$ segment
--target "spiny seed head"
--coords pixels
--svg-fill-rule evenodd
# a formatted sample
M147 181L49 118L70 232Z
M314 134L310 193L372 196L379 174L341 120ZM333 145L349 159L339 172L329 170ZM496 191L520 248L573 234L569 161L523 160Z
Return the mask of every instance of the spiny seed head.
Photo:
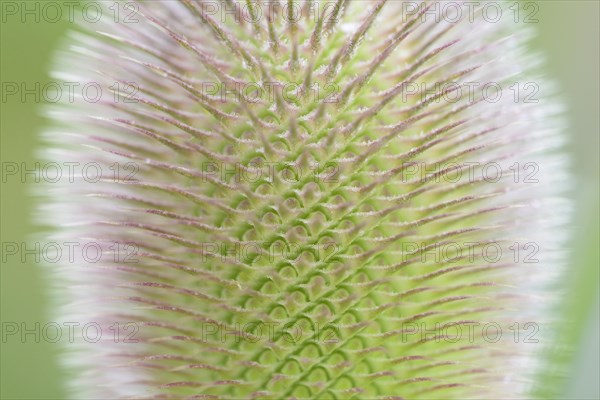
M545 310L557 296L547 288L559 272L561 235L557 230L566 213L560 197L565 181L563 160L554 150L561 144L559 110L548 98L548 88L536 74L537 61L525 47L530 31L507 16L499 20L483 5L462 8L462 16L440 14L445 2L331 1L220 2L183 0L128 3L114 19L114 8L106 8L100 22L83 21L59 59L57 78L81 84L82 95L51 110L57 128L48 133L48 159L82 165L81 177L48 187L50 217L59 241L79 244L71 259L55 269L65 321L80 321L84 339L69 345L65 359L78 370L73 385L76 398L328 398L513 398L526 396L538 367L535 356L551 342Z

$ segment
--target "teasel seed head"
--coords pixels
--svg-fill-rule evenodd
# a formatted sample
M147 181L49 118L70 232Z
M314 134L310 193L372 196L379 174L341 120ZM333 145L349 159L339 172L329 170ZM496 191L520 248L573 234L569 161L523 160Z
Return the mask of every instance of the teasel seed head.
M84 338L65 347L64 361L77 371L71 387L75 398L165 398L278 399L521 398L529 395L541 351L552 344L551 306L560 298L553 286L561 272L564 221L569 210L561 196L567 181L561 148L562 112L527 45L531 29L506 17L492 22L483 3L456 19L435 16L445 2L333 1L218 2L185 0L126 3L118 19L108 6L99 22L83 21L58 56L56 79L80 83L82 95L49 109L55 126L47 131L45 158L86 168L75 180L48 185L42 214L55 229L53 239L78 243L73 259L51 269L63 320L97 324ZM103 333L96 343L89 338L97 326Z

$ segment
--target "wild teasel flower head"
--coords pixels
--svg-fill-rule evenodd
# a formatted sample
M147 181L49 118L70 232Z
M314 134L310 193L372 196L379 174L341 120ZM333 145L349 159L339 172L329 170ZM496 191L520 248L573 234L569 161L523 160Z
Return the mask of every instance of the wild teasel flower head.
M109 398L514 398L528 396L540 351L551 344L549 309L558 297L549 287L560 273L563 219L564 161L557 150L561 143L560 109L549 99L547 82L537 75L538 59L526 48L530 28L507 17L497 20L484 2L473 7L461 3L462 17L440 13L446 2L332 1L219 2L183 0L128 3L117 19L109 3L100 22L83 21L59 56L55 76L86 88L74 101L51 107L55 128L47 132L46 158L85 166L80 177L47 186L48 205L43 214L57 229L54 238L86 249L52 270L64 320L93 323L102 336L69 345L64 358L78 373L73 385L74 397ZM509 3L497 3L507 14Z

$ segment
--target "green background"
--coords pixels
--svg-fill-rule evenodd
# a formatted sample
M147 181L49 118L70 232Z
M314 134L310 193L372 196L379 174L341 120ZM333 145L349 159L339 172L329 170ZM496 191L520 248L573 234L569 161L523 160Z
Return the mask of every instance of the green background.
M576 352L568 360L568 376L566 380L542 379L541 392L568 399L599 399L600 395L598 380L599 370L599 236L599 112L599 70L599 29L600 9L598 0L580 1L538 1L540 8L537 18L538 35L534 40L534 46L545 55L548 75L556 80L567 104L570 125L568 150L572 158L573 186L572 195L576 205L566 284L570 290L556 316L568 316L572 324L565 327L564 344L575 343ZM65 383L69 377L58 365L58 345L28 340L24 343L12 340L1 344L0 399L60 399L66 397ZM0 33L1 41L1 82L26 82L30 87L35 82L50 82L48 72L55 51L71 24L67 21L53 23L41 21L36 23L31 16L24 23L15 17L8 17L6 22L2 20ZM25 322L30 328L37 322L48 322L49 299L42 269L29 257L29 262L21 263L9 262L0 266L1 302L1 322ZM0 104L1 161L34 164L36 151L40 148L39 134L45 124L40 105L30 95L25 103L15 96ZM14 178L1 186L1 242L26 242L37 229L31 222L34 204L30 191L34 183L24 184ZM564 361L564 354L549 352L548 364Z

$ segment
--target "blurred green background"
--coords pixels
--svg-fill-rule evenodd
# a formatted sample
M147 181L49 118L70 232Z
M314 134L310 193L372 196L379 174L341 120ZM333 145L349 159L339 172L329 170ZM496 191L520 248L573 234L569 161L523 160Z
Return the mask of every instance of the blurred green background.
M598 0L579 1L538 1L538 35L534 40L535 49L545 55L548 75L556 80L567 104L570 124L568 150L572 158L573 196L576 203L571 255L566 283L570 289L560 312L569 316L574 325L565 326L564 341L575 343L576 352L567 360L570 366L568 379L543 383L542 393L557 391L559 398L578 399L600 399L599 382L599 302L599 185L600 119L599 87L600 34L599 29L600 9ZM34 82L49 82L48 70L55 50L71 24L67 21L49 22L42 19L37 23L32 15L23 23L20 18L2 14L1 19L0 69L2 82L25 82L32 86ZM58 365L58 345L29 340L25 344L13 340L1 344L0 399L66 399L65 383L68 378ZM49 298L41 270L30 256L25 263L8 262L0 267L1 301L1 322L24 322L31 328L37 322L48 322ZM31 95L24 103L15 95L0 104L1 162L24 162L30 167L35 161L35 152L39 147L39 135L44 123L40 108ZM30 195L31 185L12 179L1 187L1 242L25 242L36 229L30 220L34 202ZM555 362L565 355L549 353L549 362ZM0 0L3 12L8 1Z

